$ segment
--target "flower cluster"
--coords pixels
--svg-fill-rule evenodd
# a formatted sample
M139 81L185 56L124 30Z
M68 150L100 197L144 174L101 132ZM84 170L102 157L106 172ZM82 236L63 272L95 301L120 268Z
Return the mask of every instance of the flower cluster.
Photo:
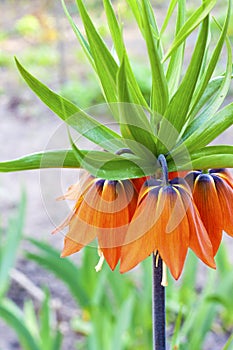
M183 178L170 174L169 179L165 168L163 179L146 178L116 181L112 181L96 178L86 172L78 183L70 187L66 195L60 198L75 200L74 210L64 223L57 228L56 232L69 225L69 230L65 237L62 258L78 251L97 238L99 248L100 262L95 269L99 270L105 259L113 271L120 260L120 273L127 272L153 253L157 252L168 267L174 278L178 279L182 271L187 253L188 248L192 249L199 259L209 266L215 268L214 257L220 245L223 230L233 237L233 218L231 214L233 202L233 180L229 172L224 169L213 169L205 173L201 171L191 171Z

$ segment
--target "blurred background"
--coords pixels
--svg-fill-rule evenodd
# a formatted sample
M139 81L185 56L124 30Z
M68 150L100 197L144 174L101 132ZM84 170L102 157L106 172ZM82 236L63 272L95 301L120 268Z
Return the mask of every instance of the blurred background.
M150 278L151 261L147 261L134 271L122 277L116 272L110 274L106 266L100 274L96 275L94 269L99 256L90 248L82 255L64 260L58 259L63 242L62 233L54 237L50 233L66 216L71 208L70 204L55 201L69 185L77 181L80 172L71 170L44 170L0 175L0 287L0 350L23 349L92 349L151 349L151 285ZM83 53L70 26L59 1L0 0L0 160L3 161L46 149L69 147L66 129L59 119L40 102L21 79L14 62L14 55L34 75L51 88L84 108L91 107L104 101L96 78ZM233 313L232 292L233 284L231 244L228 238L224 236L224 245L218 257L218 273L208 271L205 267L197 265L191 254L182 279L178 284L171 280L167 292L168 332L171 349L222 350L233 330ZM114 4L124 25L124 36L136 76L144 93L148 98L150 87L150 75L145 46L135 25L135 21L124 0L114 0ZM109 35L101 1L88 0L87 4L100 32L109 44ZM160 26L166 13L168 1L154 0L155 13ZM215 13L220 23L224 22L227 1L220 1ZM82 28L75 2L70 0L67 5L77 24ZM233 144L231 128L215 142ZM190 59L195 39L195 35L188 41L186 62ZM218 68L220 74L224 71L225 58L224 52ZM188 1L188 10L190 14L196 7L195 1ZM172 23L164 39L169 43L172 33ZM233 37L233 21L231 21L228 36ZM232 89L227 98L226 103L232 102ZM219 34L213 29L213 37ZM96 114L101 121L103 116ZM93 116L96 109L91 108ZM107 118L105 123L112 123Z

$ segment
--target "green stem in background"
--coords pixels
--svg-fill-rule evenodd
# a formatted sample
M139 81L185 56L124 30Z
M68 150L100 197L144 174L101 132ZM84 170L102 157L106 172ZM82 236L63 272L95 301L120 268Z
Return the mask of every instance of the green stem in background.
M161 285L163 273L163 262L161 258L157 254L153 254L153 276L152 305L153 327L153 350L166 350L165 324L165 287Z

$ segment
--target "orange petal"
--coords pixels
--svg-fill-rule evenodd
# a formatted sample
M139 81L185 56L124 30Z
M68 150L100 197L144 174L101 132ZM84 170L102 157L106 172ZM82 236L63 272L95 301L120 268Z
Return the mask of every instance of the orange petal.
M101 250L103 254L106 261L112 270L114 270L118 263L121 255L121 247L111 248L102 248L101 246Z
M230 235L233 236L233 217L232 213L233 209L233 190L227 182L222 178L213 174L213 179L214 179L217 192L220 205L223 215L223 230Z
M213 248L207 232L204 226L196 207L194 203L190 202L190 203L187 209L187 215L189 223L189 246L194 252L204 263L213 268L217 268L214 259Z
M69 187L67 192L62 196L56 199L59 200L78 200L79 197L83 195L86 191L96 179L91 175L85 171L83 174L81 174L79 179L77 183Z
M135 211L137 200L137 195L135 189L130 181L126 181L122 182L108 183L103 188L102 197L111 201L107 203L109 205L106 209L106 202L101 199L98 209L99 224L98 225L98 241L102 252L111 269L114 269L118 262L120 257L121 246L123 244L130 220L132 216L132 211ZM107 214L105 211L108 209Z
M83 245L81 245L77 243L68 237L65 237L64 240L64 247L62 252L61 255L62 258L66 257L79 251L83 248Z
M222 234L223 224L222 213L218 198L217 192L215 186L212 176L205 174L201 174L203 175L198 176L195 181L193 195L194 201L197 207L204 225L208 233L211 243L212 243L214 256L216 254L222 239Z
M82 199L77 206L75 212L70 220L69 231L67 234L68 237L79 244L86 245L93 241L97 235L96 221L98 204L101 198L99 192L99 188L98 184L94 183L90 188L84 195Z
M155 237L156 233L155 228L156 221L155 216L156 206L158 195L160 188L156 189L152 189L140 204L137 208L128 229L125 240L125 243L121 250L121 259L120 272L123 273L128 271L134 267L140 262L150 255L156 248L156 241Z
M187 253L189 241L189 226L188 221L183 203L180 194L178 190L170 186L164 189L162 193L161 198L157 203L157 207L161 205L160 201L164 201L164 208L162 213L158 220L156 227L156 233L157 247L159 254L170 270L171 273L175 279L178 279L182 271L184 263Z

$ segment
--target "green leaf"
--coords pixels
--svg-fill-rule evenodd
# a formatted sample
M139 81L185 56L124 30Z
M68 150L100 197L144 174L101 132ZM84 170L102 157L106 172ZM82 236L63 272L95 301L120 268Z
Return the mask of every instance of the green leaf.
M163 60L164 61L171 55L173 51L177 49L181 44L198 25L208 16L210 12L213 8L215 6L216 0L203 0L202 5L193 13L192 14L182 27L176 36L171 46L165 56Z
M116 80L116 76L118 68L117 64L114 59L101 37L97 31L90 17L87 12L82 0L76 0L77 5L84 25L87 37L90 47L92 56L94 60L98 76L101 82L102 87L107 101L111 103L117 102Z
M57 94L51 90L34 77L21 65L17 59L15 59L19 71L26 82L29 86L45 104L65 122L72 127L82 135L93 142L101 146L107 150L115 151L122 147L123 143L121 140L119 135L95 120L75 105L66 99Z
M59 150L55 151L49 151L31 154L17 159L3 162L0 162L0 172L10 172L26 170L30 170L46 168L79 168L80 165L72 150ZM84 155L88 151L82 151Z
M169 4L167 12L161 29L160 34L161 35L163 34L166 29L171 17L173 13L178 0L171 0Z
M133 308L135 300L134 301L134 296L130 296L122 305L117 318L117 322L115 327L113 336L111 338L112 340L111 345L111 349L117 350L121 350L125 348L125 339L124 334L126 333L130 326L133 315Z
M132 11L137 22L139 29L140 27L141 32L143 32L143 26L142 21L141 8L138 2L138 0L126 0Z
M167 107L168 101L168 89L163 67L160 60L159 53L152 31L150 20L150 14L151 8L149 4L148 0L142 0L142 11L144 27L145 37L151 67L152 75L152 88L151 105L152 111L158 113L162 115Z
M131 67L129 59L126 50L123 38L122 31L117 20L115 13L110 0L104 0L104 5L109 27L114 45L120 62L121 62L124 56L127 73L127 77L129 84L129 89L133 99L132 103L133 102L140 105L145 107L146 109L150 109L140 89ZM118 101L123 102L121 99Z
M65 283L74 297L81 307L87 307L90 301L86 291L83 287L83 282L79 275L79 271L75 264L68 259L60 259L60 253L45 243L34 239L27 239L31 243L39 250L38 253L32 253L26 252L26 257L29 259L34 261L48 270L52 272L61 280Z
M205 91L199 100L196 104L191 113L189 113L189 121L191 121L193 120L195 116L197 116L200 111L204 112L204 109L208 109L210 104L212 104L215 99L216 94L219 90L222 85L223 79L224 81L224 76L218 76L220 77L213 78L208 84L205 90ZM205 115L205 113L201 113L204 115Z
M127 83L127 75L125 61L123 58L118 74L118 92L120 99L123 103L119 104L118 103L120 119L121 133L125 139L128 144L128 140L133 140L136 142L129 142L129 146L135 154L143 156L149 158L150 154L155 155L156 153L156 141L151 128L150 124L144 111L142 107L134 104L133 105Z
M207 68L205 69L204 74L198 87L196 92L195 93L194 98L192 102L188 118L191 120L193 119L195 115L194 111L197 104L205 91L211 77L218 62L223 46L227 33L227 31L229 24L231 12L231 0L229 0L228 3L228 7L227 14L223 28L222 28L220 37L212 55ZM229 69L226 70L229 71Z
M115 13L110 0L103 0L104 7L108 22L108 25L111 33L111 37L113 41L114 47L117 53L119 60L121 60L125 50L125 47L124 42L122 36L122 31L117 20Z
M40 350L33 337L27 328L24 323L23 316L20 309L14 304L9 300L5 300L1 301L0 306L0 316L17 334L23 349L26 350Z
M226 72L221 84L215 95L211 96L210 100L208 102L204 107L201 112L199 116L192 121L187 127L182 138L182 139L186 139L193 131L194 130L204 123L205 121L212 120L214 114L219 108L222 104L229 90L229 88L231 83L232 75L232 52L231 45L228 38L226 38L228 56Z
M217 146L210 146L202 148L199 150L192 153L187 157L182 157L182 155L179 157L175 157L175 162L172 160L168 161L168 165L169 171L182 170L204 169L217 168L233 168L233 146L223 145L219 145Z
M11 219L7 231L7 235L6 240L4 246L0 247L0 297L1 299L6 292L9 284L9 274L10 270L14 265L16 258L18 249L22 236L23 229L25 216L26 198L24 191L21 197L20 205L18 209L17 217Z
M52 325L51 322L51 316L50 312L51 308L50 304L49 295L48 291L45 291L45 297L42 304L40 311L40 336L43 350L50 350L51 346L52 339L51 336Z
M200 71L202 65L206 47L207 43L208 32L209 26L209 18L207 17L203 22L189 66L183 79L176 93L171 100L165 113L164 117L161 122L158 139L162 141L158 144L159 149L159 153L165 153L173 147L182 128L185 123L191 100L199 77ZM162 144L164 139L166 141L166 145ZM168 127L169 124L173 127Z
M185 42L183 42L171 55L166 75L167 82L168 82L169 91L169 95L172 97L176 91L178 87L180 80L181 74L184 55ZM177 34L184 23L185 19L186 12L185 9L185 0L179 0L178 3L178 10L176 28L176 36ZM172 7L171 9L173 12L173 7L177 2L177 0L173 1L171 1L170 6ZM169 14L169 9L168 11L168 16Z
M157 166L155 161L151 162L137 157L131 156L131 158L125 158L126 156L121 156L105 152L91 151L85 155L72 143L73 150L78 160L84 169L85 169L93 175L104 179L113 180L121 180L133 178L137 178L145 176L154 174Z
M68 10L64 0L61 0L62 5L65 13L74 32L78 40L90 63L96 72L96 69L94 61L92 56L91 51L89 44L83 36L82 34L75 23L74 22Z
M229 89L231 81L232 65L232 57L231 46L228 38L226 39L227 47L228 57L226 74L216 95L209 101L198 117L193 120L187 127L182 138L183 142L190 137L192 137L192 135L197 129L206 127L215 121L216 116L214 114L218 109L221 105L225 98ZM208 142L210 142L219 135L222 131L220 133L216 133L216 136L212 136L213 138ZM226 127L227 129L231 124Z

